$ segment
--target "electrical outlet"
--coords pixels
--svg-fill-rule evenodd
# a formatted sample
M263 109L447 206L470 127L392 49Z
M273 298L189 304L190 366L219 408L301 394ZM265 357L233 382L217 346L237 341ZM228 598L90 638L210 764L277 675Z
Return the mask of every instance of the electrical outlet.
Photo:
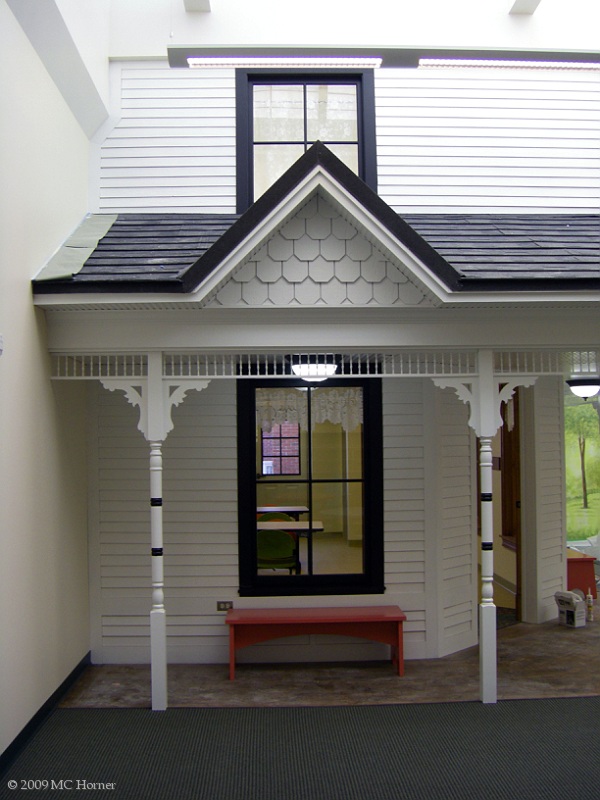
M217 601L217 611L226 611L233 608L233 601Z

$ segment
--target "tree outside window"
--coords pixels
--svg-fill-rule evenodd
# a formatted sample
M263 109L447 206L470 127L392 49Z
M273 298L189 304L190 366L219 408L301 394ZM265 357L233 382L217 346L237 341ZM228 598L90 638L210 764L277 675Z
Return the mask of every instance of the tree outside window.
M567 486L567 538L572 541L587 539L600 533L600 417L598 400L583 402L576 398L567 390L565 405L565 447Z

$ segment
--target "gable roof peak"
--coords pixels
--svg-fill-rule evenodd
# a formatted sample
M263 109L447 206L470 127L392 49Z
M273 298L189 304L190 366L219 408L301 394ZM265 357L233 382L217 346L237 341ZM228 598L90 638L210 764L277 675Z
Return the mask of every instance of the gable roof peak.
M431 273L430 278L433 285L442 281L445 290L459 289L459 275L427 242L324 144L318 140L259 198L247 209L231 227L181 278L184 292L194 292L210 277L214 270L244 242L254 238L255 247L278 226L295 214L299 207L316 194L321 194L335 207L352 217L356 216L377 235L376 230L398 243L402 249L415 255Z

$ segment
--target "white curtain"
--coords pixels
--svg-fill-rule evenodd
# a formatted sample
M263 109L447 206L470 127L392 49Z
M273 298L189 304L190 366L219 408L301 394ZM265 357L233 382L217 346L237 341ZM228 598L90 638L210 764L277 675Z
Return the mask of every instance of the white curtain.
M317 423L329 422L341 425L344 431L354 430L363 420L363 404L362 389L358 387L337 387L333 388L312 388L311 399L311 417L313 426ZM257 389L256 401L257 425L268 434L274 426L286 422L298 423L302 430L308 430L308 417L307 390L292 388Z

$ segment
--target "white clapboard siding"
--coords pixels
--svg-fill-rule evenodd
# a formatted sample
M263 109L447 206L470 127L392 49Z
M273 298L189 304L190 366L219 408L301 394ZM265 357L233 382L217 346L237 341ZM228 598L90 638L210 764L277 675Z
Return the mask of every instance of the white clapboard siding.
M425 498L424 429L423 381L419 379L390 379L383 382L384 502L384 578L386 589L385 602L398 603L408 616L404 626L406 657L411 658L425 657L426 627L425 602L426 549L424 512Z
M516 213L537 212L597 212L600 199L600 158L598 132L600 128L600 83L598 71L490 69L381 69L375 72L378 178L378 193L399 212Z
M384 458L385 601L399 603L407 613L406 652L408 658L442 655L472 645L476 640L477 569L476 565L472 443L467 421L467 409L451 390L436 390L427 379L388 379L383 382ZM216 613L216 601L238 599L237 478L235 382L214 380L203 392L190 392L183 403L173 410L174 427L163 446L165 596L168 624L168 654L171 662L223 663L227 657L227 633L223 615ZM95 470L90 507L97 518L90 525L92 597L93 660L108 663L143 663L149 660L149 614L151 603L151 570L149 516L149 447L137 429L138 413L120 392L111 393L99 387L95 392ZM375 645L330 641L286 644L269 649L267 660L372 658ZM556 488L554 477L540 472L538 489L550 508ZM551 428L547 446L556 446L557 418L551 392L546 400ZM561 534L553 528L541 545L552 552L549 556L554 568ZM426 459L427 441L435 440L435 460ZM438 611L431 614L431 597ZM427 507L434 509L435 525ZM261 660L262 653L247 656ZM431 414L433 395L436 413ZM541 411L540 425L546 422Z
M476 525L473 497L474 491L472 433L467 423L468 409L457 397L452 389L437 390L436 400L438 445L436 449L437 467L436 486L438 497L430 500L436 504L437 521L439 526L437 547L439 551L438 574L438 600L440 655L448 654L475 644L477 637L477 568L475 542Z
M233 70L172 70L158 66L151 68L114 64L115 80L120 92L120 119L100 146L98 210L106 212L176 212L217 213L235 211L235 76Z
M418 380L387 380L383 382L384 441L384 515L385 537L385 579L388 590L397 592L400 586L403 591L423 592L425 576L424 538L424 463L422 382Z
M376 69L375 73L378 192L398 213L433 212L465 213L596 212L600 201L600 80L597 71L490 69ZM119 121L100 144L98 160L98 210L105 212L158 212L232 213L236 206L235 109L235 74L233 69L186 70L115 62L112 66L120 98Z
M565 509L563 433L564 429L562 399L563 388L559 380L550 377L537 379L534 389L534 412L536 467L536 513L538 588L538 622L555 618L557 614L554 593L565 588L563 584L565 572Z
M216 614L216 599L232 600L237 597L238 579L235 383L216 380L201 392L189 392L183 404L173 410L174 427L163 447L164 548L165 552L165 603L167 611L169 660L174 661L226 661L227 637L223 614ZM93 540L90 550L96 561L91 572L97 576L92 612L99 620L91 626L100 632L93 654L94 660L112 663L145 662L149 661L149 614L151 603L151 569L149 519L149 447L137 429L137 411L128 405L122 393L109 393L99 387L97 402L97 495L90 507L98 509L98 521L91 526Z
M237 600L238 576L235 382L214 381L202 393L190 392L183 404L173 411L175 426L164 445L164 494L165 602L167 610L169 660L183 662L215 662L227 660L227 641L223 615L216 614L216 599ZM137 429L137 413L120 394L98 389L96 497L91 505L98 508L98 521L91 526L96 579L93 629L99 629L99 640L93 651L94 661L112 663L145 662L149 661L149 615L151 596L148 485L148 446ZM400 597L410 616L406 628L407 655L425 639L424 475L422 435L424 422L421 380L392 380L384 382L385 464L385 578L389 597ZM334 639L330 642L310 643L311 658L371 658L377 646ZM296 642L269 651L269 660L301 659Z

